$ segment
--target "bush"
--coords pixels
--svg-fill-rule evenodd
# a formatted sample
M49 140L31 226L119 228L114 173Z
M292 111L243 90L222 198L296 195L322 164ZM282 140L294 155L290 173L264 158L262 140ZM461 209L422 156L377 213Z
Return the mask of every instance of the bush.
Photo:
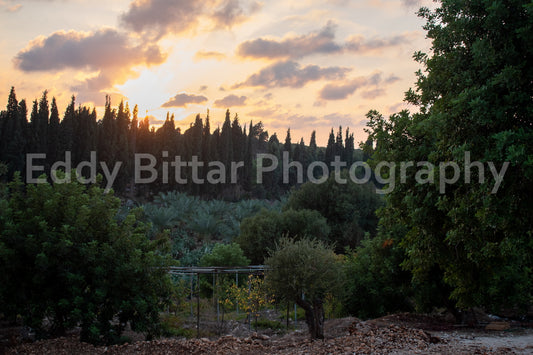
M354 251L348 251L345 258L344 269L346 277L346 297L343 303L346 311L353 315L363 319L377 317L390 313L400 311L407 311L413 309L409 300L411 295L410 280L410 273L402 270L400 264L404 257L403 251L394 240L383 237L374 237L376 238L363 240L362 245Z
M81 340L93 343L112 343L120 340L120 335L128 322L135 331L143 332L149 336L157 334L159 330L159 312L168 300L172 287L166 268L169 264L168 239L149 240L146 236L147 226L137 221L140 211L132 211L119 223L116 217L121 201L97 186L87 187L76 182L51 185L47 183L24 186L18 176L9 186L7 197L0 201L0 285L0 304L5 316L14 318L20 313L25 325L32 327L41 335L60 334L76 326L81 326ZM50 327L45 327L45 319L50 323Z
M325 218L319 212L303 209L298 211L290 209L282 212L263 210L255 216L244 219L241 225L241 232L239 236L236 240L244 251L246 256L250 258L253 264L262 264L265 258L271 250L275 249L277 243L283 236L293 238L302 238L307 237L319 240L326 240L330 230Z
M331 229L328 238L330 244L336 244L336 252L342 252L346 246L354 248L360 244L366 232L375 235L378 219L375 213L376 209L381 206L382 200L375 192L375 187L371 184L357 184L350 180L345 170L341 172L341 177L347 180L346 184L336 183L333 172L326 182L319 184L309 182L304 184L297 190L292 191L284 208L286 209L318 211L326 220Z
M200 266L246 266L250 264L250 260L244 256L243 251L238 244L234 243L228 244L217 243L213 248L210 253L204 254L200 260Z

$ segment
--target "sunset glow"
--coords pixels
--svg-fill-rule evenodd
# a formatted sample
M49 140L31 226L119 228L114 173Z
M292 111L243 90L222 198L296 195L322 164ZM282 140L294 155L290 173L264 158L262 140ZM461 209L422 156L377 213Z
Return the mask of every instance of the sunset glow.
M222 122L226 108L238 114L242 123L262 121L269 132L283 136L290 126L294 142L302 137L307 144L312 131L316 129L318 144L325 145L331 127L350 127L357 142L364 139L365 113L372 109L388 114L407 107L402 103L404 92L413 85L418 65L411 59L415 50L428 50L429 44L421 27L423 22L415 14L419 6L432 6L431 2L404 0L267 1L243 0L115 0L111 1L97 0L0 0L0 75L1 79L0 96L6 103L11 85L16 88L18 97L33 101L45 90L57 99L61 114L74 93L79 104L95 105L99 113L108 93L115 107L121 99L139 107L139 117L150 116L152 124L158 125L168 112L175 114L177 126L187 127L193 116L211 111L212 129Z

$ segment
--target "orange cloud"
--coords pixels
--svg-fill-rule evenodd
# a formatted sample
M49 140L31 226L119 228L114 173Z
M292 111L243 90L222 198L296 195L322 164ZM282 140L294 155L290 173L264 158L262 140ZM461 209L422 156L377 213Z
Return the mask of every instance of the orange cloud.
M195 54L194 58L196 61L213 59L216 60L220 60L225 59L226 55L220 52L212 51L199 51Z
M184 93L181 93L176 95L168 101L161 106L164 107L184 107L188 105L189 104L200 104L205 102L208 100L206 96L201 95L197 95Z
M215 101L214 104L215 107L223 108L227 108L235 106L244 106L246 103L247 97L245 96L239 96L232 94L220 99Z
M15 66L19 69L26 72L37 71L53 71L69 68L95 70L102 70L107 68L128 67L141 64L150 65L162 63L166 58L157 45L146 45L133 46L128 36L113 29L104 29L94 32L58 31L47 37L40 37L31 42L28 46L17 54L14 60Z
M102 29L94 32L58 31L47 37L40 37L30 42L28 46L17 54L13 61L16 68L25 72L40 72L47 71L56 72L69 69L77 69L96 74L71 88L82 95L81 97L91 101L96 96L104 96L99 92L104 89L108 89L138 75L132 68L141 65L150 66L160 64L166 59L166 55L162 53L158 45L136 45L132 43L132 39L125 34L113 29Z

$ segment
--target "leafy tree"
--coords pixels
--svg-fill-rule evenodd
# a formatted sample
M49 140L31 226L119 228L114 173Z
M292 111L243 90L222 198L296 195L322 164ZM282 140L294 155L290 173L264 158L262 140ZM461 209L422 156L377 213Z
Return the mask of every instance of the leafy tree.
M381 204L380 198L375 192L375 187L371 184L358 184L350 180L347 171L341 172L341 178L346 179L346 183L336 183L333 172L325 183L318 184L309 182L302 185L299 189L292 192L284 208L299 210L305 209L317 211L324 217L331 228L329 236L329 241L336 244L337 251L343 251L345 246L356 247L367 232L375 236L377 224L376 210Z
M134 330L151 335L158 333L159 313L170 295L171 285L166 268L169 264L167 241L163 239L151 241L146 237L147 226L138 222L136 212L129 213L120 223L116 218L120 201L97 186L87 187L76 182L52 185L45 183L24 187L18 175L10 185L7 197L0 200L0 261L1 273L0 305L7 318L21 315L26 325L38 330L42 334L47 331L57 335L76 326L81 326L81 340L96 343L111 343L117 340L128 322Z
M274 249L277 243L282 237L299 238L308 237L326 241L330 230L325 218L316 211L306 210L287 210L283 212L264 210L252 217L244 219L241 224L241 232L236 241L244 251L246 256L249 257L254 264L262 264L269 251Z
M401 224L407 229L402 244L406 251L404 266L413 272L415 284L432 284L437 277L442 286L441 290L460 310L482 305L496 312L502 306L526 308L531 302L533 286L532 204L533 188L533 114L533 68L529 64L533 59L532 36L533 14L531 2L522 0L486 2L482 1L450 0L441 2L440 7L433 11L423 7L418 14L428 20L424 28L432 42L432 56L417 51L414 57L425 68L417 73L416 88L406 92L406 100L418 107L418 113L410 114L405 111L393 115L387 120L375 111L369 112L369 140L377 143L375 147L366 146L374 164L380 161L427 161L435 165L448 161L458 161L461 172L466 170L465 155L469 151L471 161L480 161L486 169L489 161L499 168L507 161L509 166L498 192L494 191L490 172L473 167L469 182L463 176L441 194L433 184L419 184L415 182L415 169L408 170L405 184L396 173L395 188L387 198L387 205L379 217ZM441 178L437 172L434 180Z
M359 247L352 251L347 251L344 263L344 269L346 282L343 306L346 311L360 318L373 318L396 312L412 310L411 300L412 294L410 283L411 274L401 268L400 264L405 259L404 250L398 244L398 240L392 239L387 235L383 234L377 237L364 239Z
M243 252L239 245L236 243L227 244L217 243L213 248L209 254L206 254L201 258L200 263L201 266L245 266L250 264L250 260L244 256Z
M334 294L338 292L342 283L342 277L341 264L331 248L316 240L303 239L295 241L287 238L283 238L271 255L265 262L268 267L265 279L267 285L274 293L279 298L294 302L305 310L305 316L311 338L316 339L324 339L324 301L327 294Z
M236 306L241 310L247 313L250 320L252 316L255 318L255 327L257 330L258 318L262 310L274 304L275 300L270 291L266 286L264 278L262 276L250 274L248 277L247 284L238 287L234 282L228 287L227 294L220 302L223 306L225 308Z

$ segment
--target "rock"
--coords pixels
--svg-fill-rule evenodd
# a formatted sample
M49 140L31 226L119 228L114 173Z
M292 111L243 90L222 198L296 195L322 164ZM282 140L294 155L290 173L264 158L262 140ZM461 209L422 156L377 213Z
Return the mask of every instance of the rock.
M485 330L494 330L499 331L506 330L510 328L510 323L508 322L490 322L485 328Z
M510 322L491 322L485 326L485 330L506 330L510 328L511 326L512 325L508 323Z

